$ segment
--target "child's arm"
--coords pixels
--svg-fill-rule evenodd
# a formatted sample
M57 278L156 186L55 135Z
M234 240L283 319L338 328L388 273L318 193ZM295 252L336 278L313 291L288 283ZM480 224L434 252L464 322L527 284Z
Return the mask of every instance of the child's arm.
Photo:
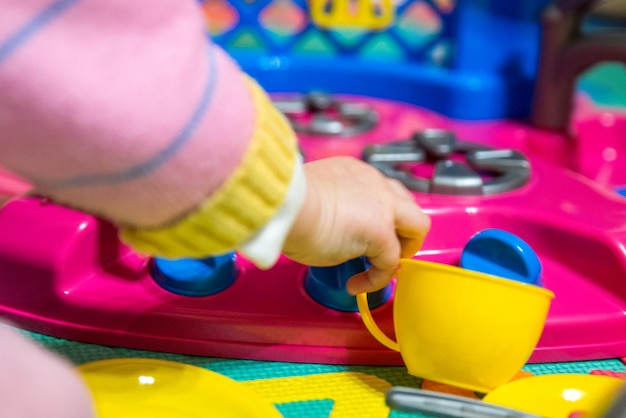
M296 211L305 193L297 176L298 153L294 133L263 92L219 47L208 41L205 22L194 0L170 0L149 4L122 0L58 1L15 1L4 4L0 22L0 163L33 184L35 192L59 202L109 219L122 228L124 238L140 250L166 256L204 256L230 250L251 240L281 208L290 189ZM280 240L275 243L275 257L282 245Z
M170 257L202 257L238 248L261 266L270 266L282 250L296 261L313 265L331 265L365 254L373 265L369 273L350 282L351 292L373 290L388 282L400 255L413 255L428 229L428 220L401 185L387 179L371 167L351 159L337 159L300 165L294 132L255 82L247 78L222 50L207 39L204 20L194 0L169 0L150 4L121 0L59 0L50 2L14 0L0 15L0 163L33 183L35 192L61 203L110 219L120 227L122 238L140 251Z

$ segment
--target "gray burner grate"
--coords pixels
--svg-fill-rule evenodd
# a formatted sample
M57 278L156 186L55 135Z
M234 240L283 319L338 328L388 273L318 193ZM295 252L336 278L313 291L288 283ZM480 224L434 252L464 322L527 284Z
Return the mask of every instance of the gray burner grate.
M368 146L363 153L363 159L389 177L399 180L410 190L427 193L462 195L490 195L514 190L524 185L530 178L531 166L527 158L520 151L509 149L497 149L474 143L458 140L454 133L446 130L429 129L415 133L412 139ZM403 167L409 164L419 164L422 163L434 163L434 170L431 178L422 177ZM452 158L455 156L464 156L464 162Z
M291 98L275 99L274 104L288 119L296 132L312 135L329 136L351 136L366 132L377 126L379 120L378 115L373 108L362 104L345 102L340 101L325 93L319 92L312 92L305 95L301 95Z

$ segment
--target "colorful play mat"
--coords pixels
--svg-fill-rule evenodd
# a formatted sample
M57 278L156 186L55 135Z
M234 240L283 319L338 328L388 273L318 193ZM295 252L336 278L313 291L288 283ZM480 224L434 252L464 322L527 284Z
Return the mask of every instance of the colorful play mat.
M276 408L284 418L324 417L345 418L422 417L427 415L390 410L385 404L385 392L393 386L406 386L459 395L479 399L477 395L467 390L452 387L421 379L408 375L404 367L352 366L255 361L189 356L119 348L73 342L32 333L27 333L47 348L68 358L76 365L111 359L142 359L165 360L183 365L197 366L239 382ZM626 365L619 359L563 363L535 364L526 365L516 378L523 378L535 375L575 373L615 376L621 378L626 377ZM246 402L246 397L242 396L241 402ZM207 400L206 408L212 408Z

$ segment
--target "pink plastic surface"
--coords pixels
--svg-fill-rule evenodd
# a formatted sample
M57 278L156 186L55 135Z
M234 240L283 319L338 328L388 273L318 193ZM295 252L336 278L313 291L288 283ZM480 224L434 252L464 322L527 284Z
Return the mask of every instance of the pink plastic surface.
M383 347L367 332L357 313L340 312L320 305L309 297L302 282L308 268L283 259L271 270L261 271L240 257L240 275L233 285L217 295L196 298L176 295L159 287L148 273L149 258L138 255L118 242L113 226L87 215L33 198L12 201L0 211L0 313L24 328L59 337L101 344L191 354L254 359L352 364L403 364L399 354ZM415 193L416 200L432 217L432 231L417 257L456 265L463 247L472 234L486 228L498 228L514 233L531 245L543 264L542 282L556 294L542 338L530 361L535 362L564 361L626 356L626 200L610 189L614 185L626 184L622 147L617 139L626 129L626 118L613 113L610 127L589 109L575 125L579 136L572 139L561 134L533 129L519 122L457 122L409 105L358 97L351 100L371 104L381 115L381 125L368 133L348 138L300 137L304 156L309 160L335 155L360 155L365 145L408 138L414 131L429 128L453 129L461 139L487 144L497 148L515 148L523 151L532 163L531 181L514 191L488 196L461 196ZM381 328L392 336L392 299L372 312Z

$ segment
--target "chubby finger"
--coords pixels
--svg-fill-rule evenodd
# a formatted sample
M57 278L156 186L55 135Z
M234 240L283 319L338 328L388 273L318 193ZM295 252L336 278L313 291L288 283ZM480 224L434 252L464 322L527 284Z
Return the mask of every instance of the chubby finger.
M356 295L360 293L367 293L372 292L372 287L366 272L362 272L354 275L347 281L346 286L346 291L351 295Z
M402 184L399 180L391 178L387 178L386 180L389 187L392 192L399 198L413 202L415 201L413 193Z
M409 258L416 254L421 247L431 225L430 217L424 213L414 199L413 195L400 183L396 181L390 181L389 184L395 196L390 203L393 209L394 222L386 234L370 244L365 254L369 259L371 266L368 271L354 276L347 282L347 289L350 294L356 294L364 292L372 292L380 289L387 285L395 273L400 258Z
M412 258L421 248L424 241L424 237L412 238L406 238L399 236L398 239L400 243L401 248L400 253L400 258Z
M412 202L404 201L399 201L395 206L394 204L395 227L398 235L405 238L418 239L422 239L423 240L430 229L431 223L430 217L425 213L422 210L419 205L413 201Z
M398 199L394 207L394 217L396 234L401 246L401 257L404 258L412 257L421 247L431 226L431 221L429 216L423 211L412 197L411 200Z
M346 285L347 292L351 295L355 295L361 293L371 293L381 289L387 285L393 276L395 269L390 272L383 273L372 267L366 271L356 274L349 279ZM373 269L378 271L374 273L374 277L371 276L372 270Z
M355 294L365 292L372 292L380 289L388 284L397 268L400 256L400 243L394 233L391 230L388 235L371 244L364 255L369 259L370 267L366 272L355 275L347 282L347 289L350 294Z
M381 269L373 265L366 271L353 275L348 281L346 285L346 289L349 294L354 295L361 293L371 293L381 289L388 285L398 269L398 260L394 263L392 268L385 269Z

